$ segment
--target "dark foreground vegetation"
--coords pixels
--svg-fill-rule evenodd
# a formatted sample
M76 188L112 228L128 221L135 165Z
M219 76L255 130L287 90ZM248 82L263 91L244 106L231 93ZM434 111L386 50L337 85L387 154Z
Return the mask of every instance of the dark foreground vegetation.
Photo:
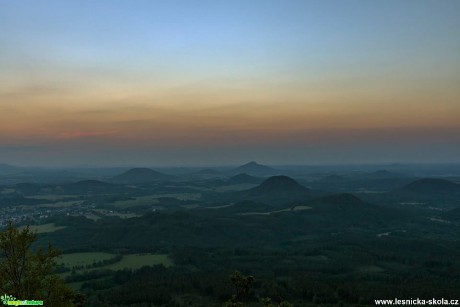
M356 306L375 305L374 299L430 299L435 298L458 299L460 286L460 198L459 171L455 169L422 169L362 170L358 172L344 168L337 171L296 169L278 170L253 163L236 169L194 170L186 172L150 172L145 169L136 169L123 173L103 176L87 174L87 179L64 182L39 182L24 184L3 184L0 205L4 218L15 219L15 225L34 224L39 233L32 249L51 243L62 250L63 256L53 273L67 282L68 295L73 298L72 304L80 304L84 295L84 306ZM50 300L48 306L60 306ZM13 293L13 288L1 289ZM249 171L244 176L239 171Z

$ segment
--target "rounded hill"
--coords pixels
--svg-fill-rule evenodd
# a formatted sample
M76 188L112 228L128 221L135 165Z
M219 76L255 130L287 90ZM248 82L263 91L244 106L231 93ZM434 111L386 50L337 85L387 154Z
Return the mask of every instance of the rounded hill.
M245 164L234 169L229 171L230 174L236 174L245 173L250 175L261 176L267 176L274 175L280 172L272 168L265 165L260 164L254 161L250 162Z
M446 194L455 193L455 194L460 193L460 185L455 183L448 180L436 178L425 178L413 182L403 187L401 190L406 192L410 192L423 194L438 193Z
M174 177L153 170L149 168L134 168L112 178L114 182L127 183L137 184L142 183L148 183L158 181L162 181L171 179Z
M301 185L296 181L290 177L280 175L282 176L273 176L269 178L264 181L258 186L254 188L249 190L253 194L263 194L286 193L301 193L308 192L309 189Z

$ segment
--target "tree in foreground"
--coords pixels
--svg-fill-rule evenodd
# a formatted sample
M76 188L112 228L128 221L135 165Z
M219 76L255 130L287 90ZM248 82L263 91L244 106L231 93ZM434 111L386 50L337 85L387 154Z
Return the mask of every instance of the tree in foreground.
M0 233L0 293L11 295L19 300L43 300L46 306L78 306L82 305L83 299L82 295L75 292L66 285L63 279L59 277L56 273L57 266L56 259L61 253L49 244L46 249L39 247L33 252L32 245L37 240L37 235L27 227L21 230L16 228L9 222L6 230Z
M246 306L245 302L249 297L251 293L253 284L255 280L253 276L244 276L240 271L236 271L230 275L230 279L234 287L235 293L224 305L226 307L242 307ZM287 302L272 303L271 298L262 298L260 301L264 307L293 307L293 305Z
M232 296L229 301L226 302L225 307L241 307L245 306L244 302L248 297L251 291L254 280L254 276L246 276L237 271L236 271L230 275L230 279L233 285L235 292Z

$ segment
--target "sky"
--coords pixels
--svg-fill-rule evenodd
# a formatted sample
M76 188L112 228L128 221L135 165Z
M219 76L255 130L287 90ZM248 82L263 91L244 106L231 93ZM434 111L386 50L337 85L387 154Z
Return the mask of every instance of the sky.
M356 1L352 0L284 1L263 0L202 1L108 0L104 1L32 0L0 0L0 163L52 166L71 165L211 165L238 164L252 160L270 164L384 163L401 162L460 162L460 0Z

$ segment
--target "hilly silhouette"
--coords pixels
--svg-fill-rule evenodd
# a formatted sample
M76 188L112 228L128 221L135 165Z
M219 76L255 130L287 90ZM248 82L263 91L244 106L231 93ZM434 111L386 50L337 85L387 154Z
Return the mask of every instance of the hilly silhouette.
M399 189L400 192L407 192L419 194L460 194L460 185L455 183L448 180L435 178L425 178L413 182Z
M228 179L226 183L229 184L260 184L263 179L249 175L245 173L241 173L241 174L236 175Z
M280 172L270 167L260 164L256 162L253 161L238 167L228 172L231 174L236 174L245 173L250 175L259 176L267 176L274 175L279 173Z
M175 177L156 171L149 168L134 168L114 177L113 177L111 181L119 183L131 184L135 184L150 183L158 181L164 181L173 179Z

